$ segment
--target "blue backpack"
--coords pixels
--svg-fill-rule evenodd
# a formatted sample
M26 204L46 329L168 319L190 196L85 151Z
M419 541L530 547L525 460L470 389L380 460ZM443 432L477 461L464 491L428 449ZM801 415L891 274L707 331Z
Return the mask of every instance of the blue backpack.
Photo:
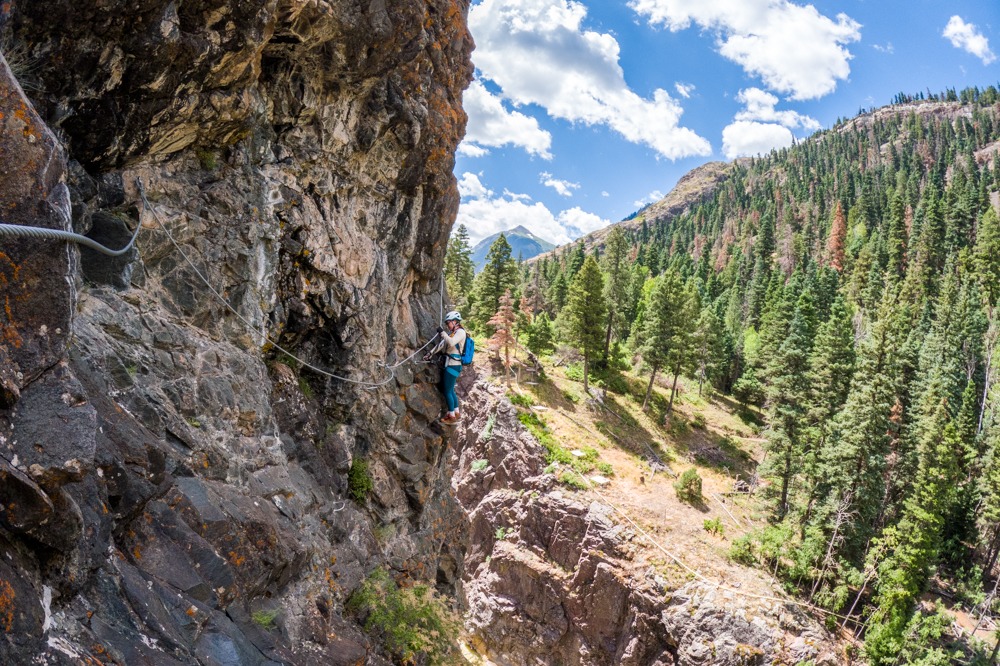
M474 340L467 334L467 338L463 347L460 359L463 366L470 365L474 362L473 361L475 346Z

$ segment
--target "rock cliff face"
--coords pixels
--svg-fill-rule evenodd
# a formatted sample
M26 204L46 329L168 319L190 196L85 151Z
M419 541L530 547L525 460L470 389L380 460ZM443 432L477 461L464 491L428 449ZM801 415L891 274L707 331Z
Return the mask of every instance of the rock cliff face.
M650 557L648 544L606 504L562 489L552 474L544 474L544 449L522 428L502 386L473 385L467 376L467 413L476 416L465 420L456 437L455 496L470 517L470 540L464 570L467 623L480 650L502 666L525 666L537 664L632 666L793 664L805 662L830 665L841 663L828 632L794 605L760 598L752 592L690 579L670 583L661 571L663 562Z
M2 222L76 230L118 248L140 224L137 250L118 260L53 241L0 239L0 639L3 662L156 664L381 663L365 636L343 615L344 600L374 566L384 562L401 574L455 589L462 557L459 510L450 497L444 438L431 424L441 406L428 372L414 363L387 369L424 344L439 313L440 265L459 198L451 171L454 150L465 128L459 95L471 77L465 0L323 0L86 2L36 0L3 5L5 62L0 65L0 194ZM358 459L366 461L375 488L362 504L348 499L347 472ZM276 344L324 372L309 368L277 348Z

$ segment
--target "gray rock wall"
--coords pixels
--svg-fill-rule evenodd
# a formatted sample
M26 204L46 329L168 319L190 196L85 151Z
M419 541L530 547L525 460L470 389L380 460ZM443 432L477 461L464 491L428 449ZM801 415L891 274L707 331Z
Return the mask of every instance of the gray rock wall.
M440 265L459 198L450 170L465 125L459 98L471 75L464 0L369 2L310 0L79 3L66 0L15 3L3 31L17 79L24 82L32 103L0 65L0 198L5 222L76 229L117 247L141 224L136 254L117 260L50 241L0 239L0 623L0 655L5 663L234 664L299 663L380 663L375 649L344 613L344 601L372 567L385 563L400 577L434 581L451 592L459 583L463 520L448 490L446 442L433 422L441 406L430 369L417 364L386 370L425 342L439 314ZM363 503L348 499L347 472L359 456L368 462L375 489ZM360 382L386 382L374 389L311 370L278 349L274 342L309 364Z

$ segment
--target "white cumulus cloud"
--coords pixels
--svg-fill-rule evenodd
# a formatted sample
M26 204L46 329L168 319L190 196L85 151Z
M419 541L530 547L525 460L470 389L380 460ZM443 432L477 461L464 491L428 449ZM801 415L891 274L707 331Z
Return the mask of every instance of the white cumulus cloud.
M464 172L458 182L458 188L461 197L483 198L493 195L492 191L487 189L482 183L478 175L470 172Z
M686 84L679 82L675 82L675 89L679 95L685 98L690 98L696 87L692 84Z
M794 140L792 132L782 125L752 121L738 120L725 127L723 131L723 152L729 160L742 156L749 156L765 154L772 150L790 146Z
M953 46L963 50L979 58L987 66L996 60L996 55L991 51L987 37L983 35L975 24L967 23L959 16L955 15L950 18L941 36L948 39Z
M860 24L843 13L838 14L835 20L823 15L812 5L798 5L786 0L630 0L629 6L652 24L664 26L672 31L687 29L693 22L704 29L716 31L719 53L743 67L747 73L760 77L770 89L789 94L792 99L801 100L817 98L832 92L839 81L846 80L850 72L849 62L852 56L845 46L860 39Z
M500 197L483 185L476 174L464 173L459 180L462 197L456 224L464 224L469 231L470 241L474 244L493 234L521 225L539 237L557 244L565 244L585 234L608 225L611 221L577 207L554 213L541 202L530 203L530 196L505 191Z
M585 29L582 24L587 12L586 6L571 0L484 0L470 10L469 25L477 45L473 59L482 76L498 86L504 98L515 105L538 104L553 118L609 127L631 142L649 146L661 156L671 159L712 153L710 143L691 130L679 125L683 111L678 102L662 89L654 91L651 98L643 98L628 87L619 60L619 44L612 35Z
M555 178L551 173L545 172L540 173L540 182L544 185L553 189L562 196L568 197L572 196L573 191L580 188L579 184Z
M745 105L745 109L736 114L735 120L770 122L777 123L790 129L797 127L813 131L820 129L821 125L818 121L810 117L791 110L781 111L776 110L775 107L779 101L777 97L758 88L748 88L739 92L736 99Z
M642 199L637 200L633 202L634 208L639 209L647 205L658 201L664 198L665 195L659 190L654 190Z
M536 119L518 112L506 109L500 98L490 93L480 80L474 80L463 96L463 106L469 117L465 138L458 151L473 158L488 154L488 147L497 147L511 145L522 148L530 154L539 156L545 159L551 159L551 134L540 127Z

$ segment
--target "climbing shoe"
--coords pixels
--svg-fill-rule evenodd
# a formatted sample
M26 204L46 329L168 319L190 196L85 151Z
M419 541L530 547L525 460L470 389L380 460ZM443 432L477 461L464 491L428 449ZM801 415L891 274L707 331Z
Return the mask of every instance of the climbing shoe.
M461 417L457 415L455 416L447 416L447 415L439 420L441 423L447 425L453 425L458 423L461 419Z

